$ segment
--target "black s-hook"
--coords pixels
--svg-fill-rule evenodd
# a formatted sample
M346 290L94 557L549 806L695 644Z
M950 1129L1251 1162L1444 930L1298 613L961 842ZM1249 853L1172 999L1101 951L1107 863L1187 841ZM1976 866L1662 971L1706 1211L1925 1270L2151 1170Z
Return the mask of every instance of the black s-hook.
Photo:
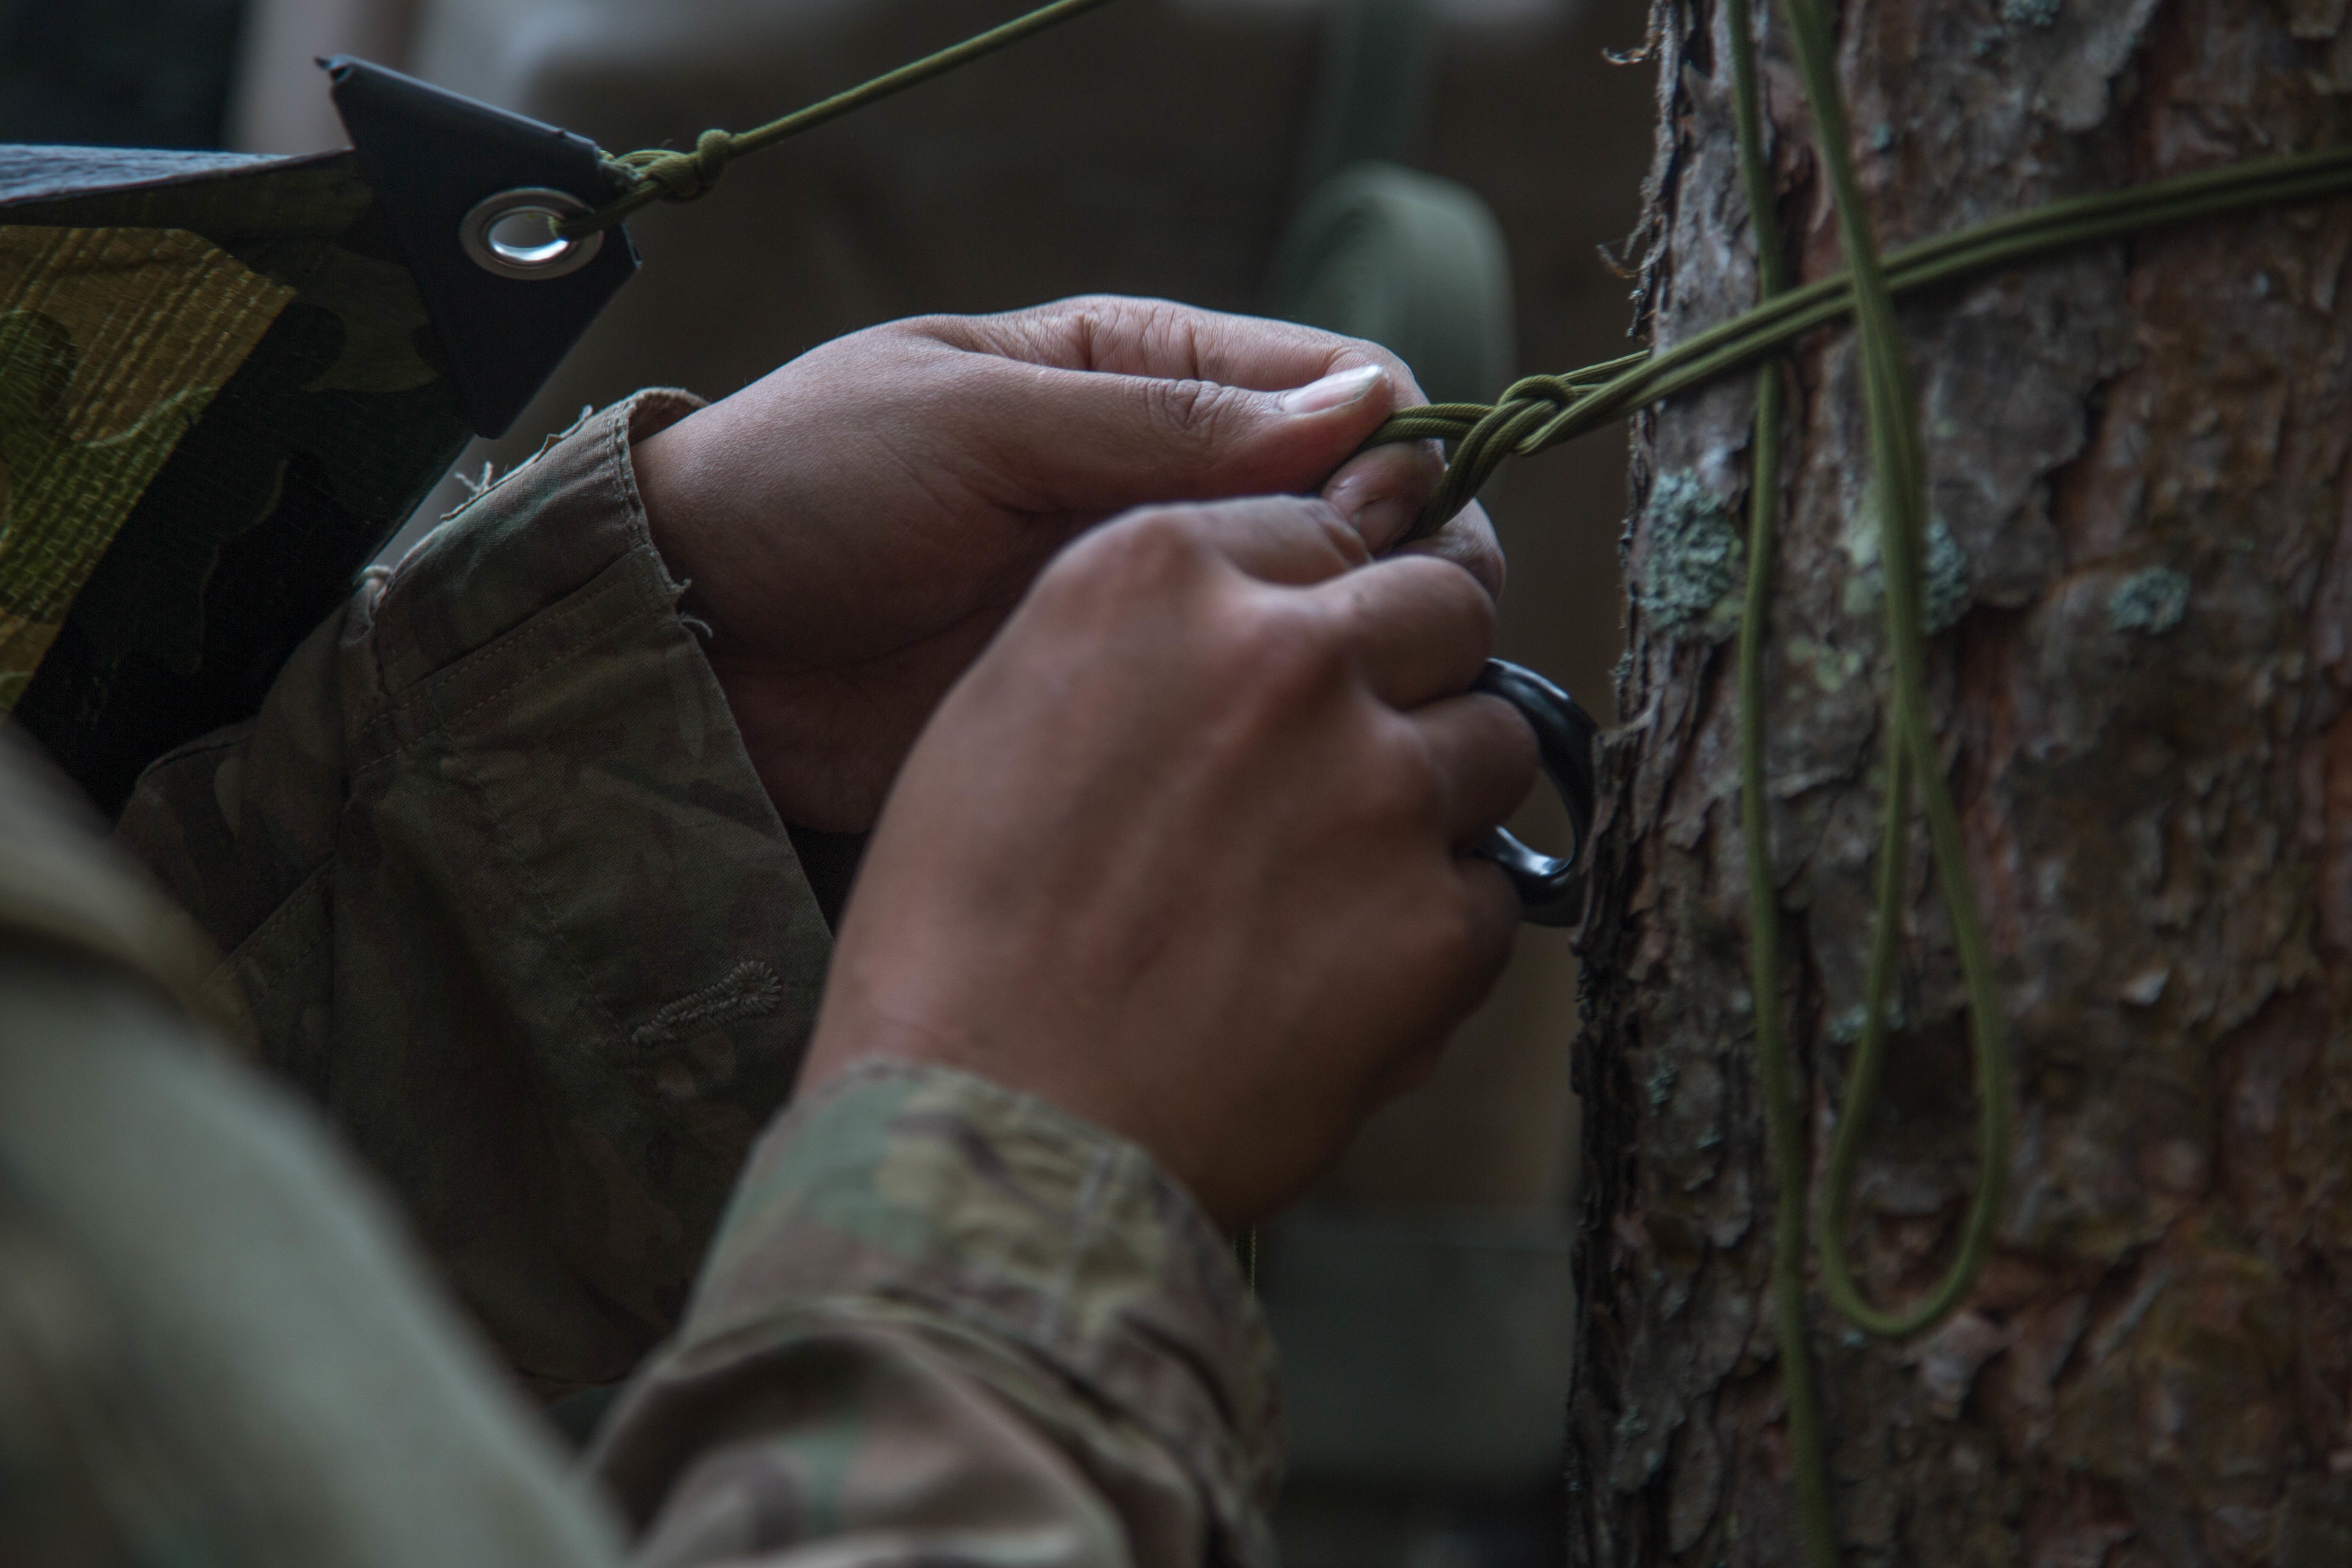
M1533 850L1502 827L1495 828L1478 852L1500 865L1517 890L1526 922L1548 926L1570 926L1580 919L1584 902L1585 858L1595 806L1595 783L1592 750L1598 723L1567 692L1535 672L1506 661L1490 659L1472 689L1507 700L1527 720L1538 741L1540 769L1559 793L1570 816L1574 840L1568 857L1551 857Z

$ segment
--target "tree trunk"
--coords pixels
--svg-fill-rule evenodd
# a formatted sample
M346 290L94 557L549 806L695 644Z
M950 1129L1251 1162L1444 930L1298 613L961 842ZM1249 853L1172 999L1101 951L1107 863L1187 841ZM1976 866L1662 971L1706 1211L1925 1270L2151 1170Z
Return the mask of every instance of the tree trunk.
M2352 325L2336 304L2352 242L2352 203L2189 226L2067 255L1906 303L1930 472L1930 698L1998 969L2017 1088L2009 1195L1994 1259L1959 1314L1913 1342L1867 1342L1811 1299L1831 1489L1847 1563L2029 1563L2061 1568L2352 1563ZM1665 406L1636 429L1629 657L1622 667L1586 950L1584 1306L1570 1435L1570 1558L1593 1564L1801 1563L1767 1282L1772 1194L1754 1060L1732 672L1753 381L1742 376ZM1864 186L1883 245L1902 245L2051 199L2328 141L2352 83L2347 0L1848 0L1835 25ZM1888 670L1853 337L1841 327L1796 348L1769 674L1769 811L1782 914L1782 982L1817 1181L1859 1020L1877 846ZM1848 1237L1866 1294L1897 1306L1941 1272L1974 1185L1973 1097L1951 931L1915 824L1899 1017ZM1662 0L1654 37L1663 88L1643 302L1659 342L1675 342L1749 305L1756 279L1734 146L1731 67L1717 0ZM1757 0L1780 220L1801 279L1843 266L1777 0Z

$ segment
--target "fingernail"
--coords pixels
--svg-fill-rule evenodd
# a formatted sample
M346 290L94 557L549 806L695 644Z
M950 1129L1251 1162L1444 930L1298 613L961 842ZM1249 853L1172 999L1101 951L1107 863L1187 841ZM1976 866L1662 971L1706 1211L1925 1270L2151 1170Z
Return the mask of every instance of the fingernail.
M1302 415L1323 412L1356 401L1367 395L1384 374L1378 365L1365 365L1330 374L1310 384L1281 394L1278 405L1285 414Z
M1376 554L1384 552L1403 539L1419 514L1419 506L1401 497L1386 497L1372 500L1350 515L1349 521L1367 547Z

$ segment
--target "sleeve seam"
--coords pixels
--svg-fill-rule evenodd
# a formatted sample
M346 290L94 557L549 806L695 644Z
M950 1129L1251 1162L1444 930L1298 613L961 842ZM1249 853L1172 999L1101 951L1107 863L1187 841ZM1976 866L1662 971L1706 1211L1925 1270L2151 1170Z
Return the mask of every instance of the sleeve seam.
M333 864L332 856L315 866L266 919L241 941L214 970L214 983L235 982L247 994L249 1006L257 1006L262 998L238 978L251 952L278 929L293 921L296 906L313 896L318 888L331 879ZM299 948L286 963L285 969L289 973L299 970L332 940L331 921L327 928Z
M535 658L496 689L479 696L455 711L443 711L430 691L416 694L436 715L435 730L446 734L485 707L558 668L603 638L661 614L648 605L625 616L566 647L559 647L542 660ZM590 590L576 601L552 607L552 614L569 621L574 615L585 615L613 593L629 585L626 577L619 577ZM533 642L559 637L568 627L552 624L545 613L534 625L521 629L512 647L500 649L498 643L488 645L478 652L528 650ZM440 673L444 677L454 674L459 666L454 664Z
M507 821L478 772L467 759L464 748L451 743L442 753L446 766L462 778L490 832L509 875L523 894L530 915L551 950L560 953L577 988L577 994L601 1022L602 1044L610 1048L623 1038L620 1020L575 950L573 942L550 906L539 880L514 843ZM575 648L500 689L505 691L546 673L577 653ZM455 741L450 730L457 719L444 719L436 727L443 739ZM496 698L497 693L467 707L468 714Z

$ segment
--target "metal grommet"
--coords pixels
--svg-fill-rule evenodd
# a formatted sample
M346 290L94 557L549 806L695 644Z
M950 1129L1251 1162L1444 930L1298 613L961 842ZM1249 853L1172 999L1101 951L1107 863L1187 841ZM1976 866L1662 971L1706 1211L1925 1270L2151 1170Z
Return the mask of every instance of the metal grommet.
M522 280L539 280L564 276L583 267L598 254L605 237L602 229L578 237L561 237L553 232L556 223L588 214L587 204L567 193L546 187L522 187L499 192L478 203L461 220L459 239L466 255L483 269L499 277Z

